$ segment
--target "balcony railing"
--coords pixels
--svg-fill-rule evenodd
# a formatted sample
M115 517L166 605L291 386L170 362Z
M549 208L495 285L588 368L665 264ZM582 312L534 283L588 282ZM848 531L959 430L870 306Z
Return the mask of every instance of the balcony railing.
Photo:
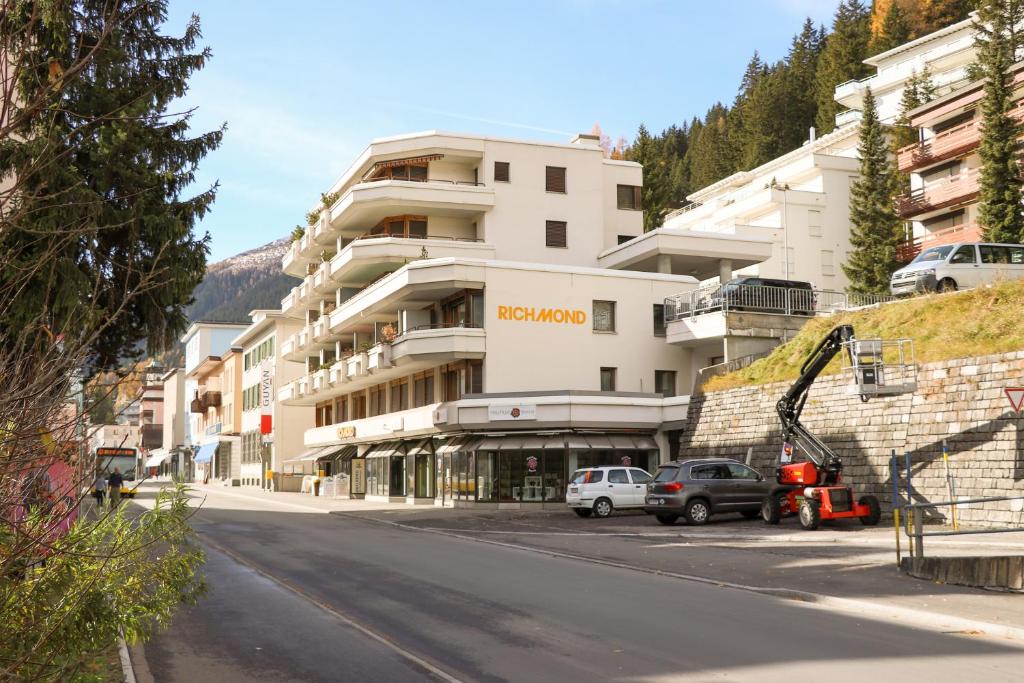
M926 141L907 146L899 150L897 160L899 170L905 172L925 164L929 164L963 154L977 145L980 137L980 119L975 119L945 131Z
M975 168L964 171L957 175L943 180L931 183L922 188L896 198L895 202L897 212L901 217L908 218L929 211L942 208L973 199L979 192L979 169Z
M831 290L817 290L755 285L711 285L665 299L665 323L711 313L742 312L811 317L820 313L829 313L894 300L894 297L886 296L849 294Z
M897 249L897 257L899 261L905 263L910 261L914 258L924 249L959 242L981 241L981 227L974 223L970 223L928 233L921 236L914 237L909 241L902 243Z
M434 178L389 178L367 179L362 181L359 185L374 184L384 182L410 182L424 184L428 183L445 184L463 186L473 186L482 187L486 185L482 182L457 180Z

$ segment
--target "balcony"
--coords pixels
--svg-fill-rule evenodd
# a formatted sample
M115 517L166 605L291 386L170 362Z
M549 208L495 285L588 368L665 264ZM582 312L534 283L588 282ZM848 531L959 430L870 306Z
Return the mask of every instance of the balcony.
M209 390L200 393L200 400L204 409L215 407L220 407L222 403L222 395L220 390Z
M346 366L346 376L349 381L352 381L367 375L367 370L368 358L366 352L360 352L352 355L345 360Z
M320 316L320 318L312 324L311 331L313 340L321 343L327 340L329 333L328 327L329 321L329 316Z
M277 400L282 403L291 401L298 396L297 387L297 380L286 384L277 392Z
M380 343L368 349L366 354L367 360L366 367L369 372L375 374L392 367L392 351L391 344L387 343Z
M326 368L322 368L311 374L311 393L315 393L323 391L329 387L330 377L330 371Z
M328 381L332 387L337 387L348 381L345 361L339 361L330 366Z
M286 339L282 344L280 349L282 357L286 358L292 355L296 350L296 339L297 335L293 334Z
M408 361L439 361L461 359L476 359L483 358L486 352L486 334L482 328L463 326L446 327L438 325L425 325L407 330L393 341L391 347L391 359L393 363L405 365Z
M923 188L895 198L896 211L903 218L912 218L926 212L951 206L973 200L978 195L980 170L975 168L961 172L959 175L928 184Z
M907 172L937 162L961 156L978 145L980 136L980 118L954 127L939 134L928 140L907 146L899 150L897 158L898 169L902 172Z
M908 242L901 244L897 249L897 257L901 263L906 263L912 260L924 249L959 242L967 242L982 241L982 230L980 226L974 223L960 225L914 237Z

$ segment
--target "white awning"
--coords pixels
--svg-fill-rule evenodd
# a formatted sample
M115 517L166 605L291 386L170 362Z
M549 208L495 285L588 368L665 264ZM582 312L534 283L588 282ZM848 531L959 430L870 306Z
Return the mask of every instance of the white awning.
M170 457L170 453L163 449L157 449L153 451L147 459L144 466L148 468L151 467L156 467L160 465Z
M284 463L288 463L303 462L315 460L324 452L335 447L316 447L306 450L295 457L284 461Z

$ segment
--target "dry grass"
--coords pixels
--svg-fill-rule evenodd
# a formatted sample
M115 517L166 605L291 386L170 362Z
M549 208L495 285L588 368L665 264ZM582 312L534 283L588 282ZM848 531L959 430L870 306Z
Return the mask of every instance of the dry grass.
M710 391L796 379L800 366L830 329L842 323L853 324L857 338L912 339L918 364L955 358L985 355L1024 349L1024 280L998 283L971 291L941 295L931 295L869 309L811 320L790 342L775 349L772 354L739 371L712 378L704 387ZM838 358L826 370L824 374L839 372Z

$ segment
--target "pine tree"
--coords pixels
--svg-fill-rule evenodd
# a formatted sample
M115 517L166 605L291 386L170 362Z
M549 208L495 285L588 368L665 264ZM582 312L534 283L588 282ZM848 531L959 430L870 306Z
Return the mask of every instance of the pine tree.
M184 309L205 271L208 237L195 238L192 227L212 207L216 186L191 197L185 196L200 160L222 142L221 130L190 137L188 115L176 115L170 107L186 92L189 77L211 57L208 49L194 50L201 31L195 15L180 38L160 33L167 13L167 0L150 0L123 12L88 68L63 84L59 100L49 107L17 112L25 117L15 134L3 142L0 173L19 179L22 216L16 224L4 223L0 244L7 267L32 281L0 320L0 344L14 343L44 315L49 328L67 335L88 334L107 321L90 344L94 365L109 366L137 353L143 340L156 350L173 343L186 323ZM102 0L83 0L68 4L67 12L41 12L29 38L35 69L25 68L18 84L19 102L33 102L49 89L65 65L95 44L110 5ZM38 11L37 3L24 2L19 9ZM41 165L40 158L58 161Z
M935 98L936 94L936 88L931 78L930 70L926 65L920 74L913 71L904 86L899 108L899 113L892 131L894 151L919 141L917 130L910 125L909 112Z
M859 178L852 184L850 192L851 249L842 268L851 282L849 290L856 293L873 293L882 294L887 292L891 274L898 266L896 253L901 237L901 223L895 213L892 199L896 188L885 130L878 117L876 101L868 87L864 95L859 144L860 166Z
M906 13L899 3L894 0L889 7L879 31L872 39L870 53L875 54L885 52L905 43L910 40L912 31Z
M786 66L783 76L783 94L785 109L784 124L787 128L784 145L786 151L794 149L807 139L810 127L815 125L817 106L815 95L816 74L825 40L825 29L821 27L816 28L809 17L804 22L801 32L794 37L786 59Z
M832 30L826 39L816 76L817 128L822 135L835 129L835 118L840 106L834 100L835 86L852 79L860 79L870 74L869 67L862 62L869 54L869 44L871 37L869 10L858 0L842 0L836 12Z
M966 19L974 8L975 0L927 0L922 10L922 25L919 35L924 35L936 31L960 21Z
M645 125L641 123L636 137L629 149L628 159L642 165L644 169L642 196L642 201L644 209L644 230L648 231L660 226L666 212L667 204L665 197L665 175L657 141L649 132Z
M727 125L729 109L720 103L716 103L708 112L698 136L692 139L687 154L691 182L695 188L702 188L730 175L736 168L734 157L734 150L730 144L730 132Z
M1020 126L1011 116L1013 87L1011 77L1007 71L1014 62L1020 39L1016 29L1024 15L1024 4L1018 0L982 0L978 6L978 32L976 38L979 71L986 79L981 107L982 119L981 138L978 151L981 161L979 219L986 240L1017 243L1024 239L1024 216L1021 205L1022 197L1018 145Z

